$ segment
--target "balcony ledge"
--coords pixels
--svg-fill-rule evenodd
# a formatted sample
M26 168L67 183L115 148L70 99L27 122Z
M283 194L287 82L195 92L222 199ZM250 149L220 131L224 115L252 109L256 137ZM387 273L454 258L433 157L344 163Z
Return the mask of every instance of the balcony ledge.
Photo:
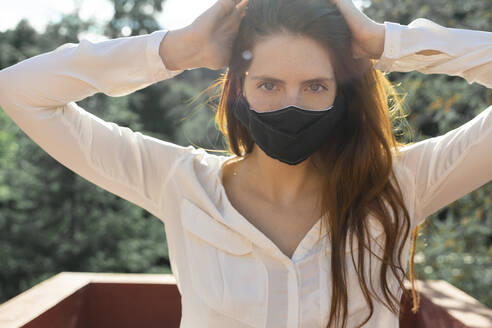
M181 316L181 300L174 276L170 274L141 274L61 272L0 305L0 327L5 328L67 328L102 327L115 326L123 328L136 326L149 328L160 327L166 322L166 327L179 327ZM417 289L420 293L420 308L416 314L410 313L411 300L403 299L402 304L408 311L400 317L400 328L423 328L427 327L438 328L492 328L492 310L457 288L442 280L431 280L425 281L417 280ZM410 282L405 280L405 287L410 290Z

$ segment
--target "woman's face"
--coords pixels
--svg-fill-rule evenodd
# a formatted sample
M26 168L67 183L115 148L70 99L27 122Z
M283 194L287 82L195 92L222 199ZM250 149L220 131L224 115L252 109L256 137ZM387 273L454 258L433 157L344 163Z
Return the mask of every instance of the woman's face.
M317 110L326 109L333 104L336 93L336 83L329 52L315 41L307 37L296 36L288 34L276 34L258 42L252 51L252 62L245 76L243 93L252 108L263 112L282 108L293 105L306 109Z

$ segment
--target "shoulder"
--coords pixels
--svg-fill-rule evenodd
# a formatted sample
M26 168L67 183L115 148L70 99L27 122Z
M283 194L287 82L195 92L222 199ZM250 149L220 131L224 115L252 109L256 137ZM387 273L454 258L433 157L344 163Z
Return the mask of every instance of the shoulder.
M193 146L188 146L186 151L178 162L175 172L172 178L175 182L185 194L195 194L198 189L203 190L210 195L217 194L220 183L220 171L223 163L231 157L226 154L218 155L221 151L216 151L206 150L202 148L197 148Z

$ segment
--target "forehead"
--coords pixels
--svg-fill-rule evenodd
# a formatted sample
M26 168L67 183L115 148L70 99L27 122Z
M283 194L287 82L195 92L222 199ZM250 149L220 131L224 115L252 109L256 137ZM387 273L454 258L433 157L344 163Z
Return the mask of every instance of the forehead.
M303 80L322 75L328 77L334 77L334 71L331 62L330 53L320 44L316 41L308 37L295 35L284 33L280 33L260 39L252 50L253 57L247 75L267 75L281 79L294 81Z

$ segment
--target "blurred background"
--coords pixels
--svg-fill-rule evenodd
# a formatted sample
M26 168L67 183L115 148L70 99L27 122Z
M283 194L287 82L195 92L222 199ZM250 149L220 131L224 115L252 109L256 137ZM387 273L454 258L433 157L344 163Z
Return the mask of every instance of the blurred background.
M62 271L142 273L171 273L163 225L161 221L146 211L84 180L54 160L28 138L4 113L0 110L0 304L36 284ZM158 29L183 27L213 4L216 0L42 0L0 0L0 70L30 57L53 50L64 43L78 43L83 37L92 41L150 33ZM100 118L158 138L186 146L191 144L208 149L224 149L225 143L214 123L214 106L218 101L209 98L213 93L199 94L225 72L197 68L124 97L109 97L100 93L77 103ZM492 308L492 183L489 183L429 217L420 231L415 259L417 279L444 279ZM463 78L441 75L425 75L414 71L407 73L392 72L387 75L406 96L406 112L415 136L398 135L399 142L417 141L443 134L467 122L492 103L492 90L474 83L470 86ZM416 18L425 17L447 27L492 31L492 8L490 0L374 0L370 1L354 1L369 17L381 23L389 21L407 24Z

